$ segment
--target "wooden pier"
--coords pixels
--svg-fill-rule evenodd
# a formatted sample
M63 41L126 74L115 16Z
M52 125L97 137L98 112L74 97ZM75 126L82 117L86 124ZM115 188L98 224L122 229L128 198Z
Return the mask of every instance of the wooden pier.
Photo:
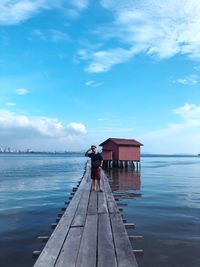
M34 267L108 267L138 267L133 250L128 236L119 210L113 195L107 178L102 171L103 192L95 192L91 190L90 168L90 164L87 163L85 172L81 181L68 206L59 221L55 229L46 244L35 264Z

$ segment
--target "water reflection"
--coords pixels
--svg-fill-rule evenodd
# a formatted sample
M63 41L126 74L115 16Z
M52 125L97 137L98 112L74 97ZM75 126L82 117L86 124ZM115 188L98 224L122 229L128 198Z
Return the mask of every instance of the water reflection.
M106 170L106 174L108 175L110 184L113 191L117 191L115 192L122 198L127 198L140 197L143 195L139 192L129 192L133 190L136 191L140 191L141 187L141 176L140 172L133 171L132 169L122 168L113 168L111 169Z

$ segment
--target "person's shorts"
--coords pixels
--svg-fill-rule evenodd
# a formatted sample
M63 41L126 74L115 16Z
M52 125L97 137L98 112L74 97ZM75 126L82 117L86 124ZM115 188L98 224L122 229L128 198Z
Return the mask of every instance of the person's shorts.
M91 168L91 179L95 179L100 180L101 176L101 168Z

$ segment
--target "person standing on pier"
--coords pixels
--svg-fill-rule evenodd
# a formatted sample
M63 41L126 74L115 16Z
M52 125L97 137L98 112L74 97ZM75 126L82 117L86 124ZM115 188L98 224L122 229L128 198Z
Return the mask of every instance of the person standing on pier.
M94 145L92 145L91 148L86 151L85 156L90 157L91 159L91 173L92 185L92 189L93 191L97 191L97 184L99 188L100 193L101 192L103 191L102 187L101 176L101 169L103 165L103 159L102 155L98 152L97 151L97 147Z

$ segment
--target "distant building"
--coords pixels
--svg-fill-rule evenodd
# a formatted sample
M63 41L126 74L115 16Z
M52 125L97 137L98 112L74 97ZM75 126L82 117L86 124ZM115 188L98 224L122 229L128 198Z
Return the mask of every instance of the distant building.
M135 163L136 165L137 170L138 169L140 161L140 147L144 145L143 144L134 139L129 139L113 138L109 138L98 146L102 146L102 155L104 160L104 164L108 167L116 166L121 167L125 167L132 163L135 168Z

